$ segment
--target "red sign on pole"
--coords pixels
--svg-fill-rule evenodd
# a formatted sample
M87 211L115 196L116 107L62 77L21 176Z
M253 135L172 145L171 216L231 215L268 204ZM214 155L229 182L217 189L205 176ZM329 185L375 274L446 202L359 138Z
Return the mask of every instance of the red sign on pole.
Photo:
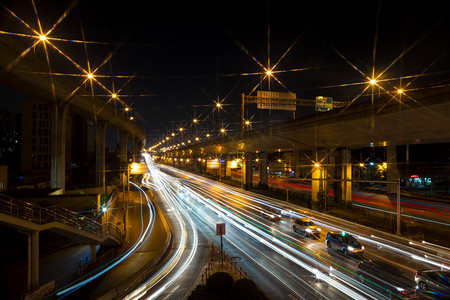
M216 235L225 235L225 223L217 223L216 226Z

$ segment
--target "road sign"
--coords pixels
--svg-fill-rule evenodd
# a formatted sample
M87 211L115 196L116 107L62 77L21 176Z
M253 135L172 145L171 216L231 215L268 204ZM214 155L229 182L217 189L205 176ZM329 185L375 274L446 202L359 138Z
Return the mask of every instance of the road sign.
M216 235L225 235L225 223L217 223L216 226Z
M329 110L333 109L333 99L332 97L316 96L316 111L329 111Z
M283 92L261 91L257 91L257 108L260 109L284 110L289 110L296 111L296 94L289 92Z

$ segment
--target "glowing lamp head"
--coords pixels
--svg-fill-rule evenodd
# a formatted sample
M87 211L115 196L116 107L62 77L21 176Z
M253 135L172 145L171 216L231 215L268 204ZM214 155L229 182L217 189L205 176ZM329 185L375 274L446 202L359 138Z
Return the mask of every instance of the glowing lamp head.
M94 77L92 73L88 73L87 76L90 80L91 79Z
M250 123L251 122L247 120L246 122L245 120L245 125L249 125Z
M179 128L180 131L184 131L183 130L182 126L181 128Z
M224 133L225 131L225 129L223 127L220 131L222 132L220 133Z
M272 70L267 70L266 73L267 76L271 76L272 74Z
M130 120L134 120L134 117L132 116L130 116Z
M193 119L193 122L196 123L199 121L197 119Z
M107 212L107 207L101 207L101 209L103 213Z
M372 79L369 81L371 85L377 84L376 83L376 79Z
M125 111L127 112L131 109L129 107L125 107Z
M113 98L117 98L117 95L113 93L111 96Z
M402 94L404 92L403 89L398 89L397 92L398 94Z
M221 107L221 103L216 103L216 107L220 108Z
M320 167L320 164L319 163L315 163L314 166L316 167Z
M45 35L41 35L40 34L39 39L44 42L45 40L46 42L47 38Z

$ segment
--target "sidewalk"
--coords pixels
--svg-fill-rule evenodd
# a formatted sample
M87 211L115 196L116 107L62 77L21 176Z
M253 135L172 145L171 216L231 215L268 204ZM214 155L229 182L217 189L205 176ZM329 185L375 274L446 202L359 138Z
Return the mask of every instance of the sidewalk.
M156 265L166 252L170 245L171 239L170 229L164 217L154 201L151 202L155 205L156 212L153 230L148 238L142 246L127 259L108 272L95 287L90 296L90 299L115 299L123 294L132 285L137 283L142 279L142 275L146 273ZM129 242L126 247L130 247L139 239L141 231L141 212L138 205L141 199L137 190L130 193L130 204L128 208L128 216L127 233ZM148 215L144 215L144 222L148 219Z

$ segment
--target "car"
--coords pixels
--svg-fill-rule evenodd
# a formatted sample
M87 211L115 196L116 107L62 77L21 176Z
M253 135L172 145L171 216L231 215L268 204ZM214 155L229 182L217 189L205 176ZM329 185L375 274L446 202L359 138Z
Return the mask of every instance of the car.
M264 218L269 220L270 221L279 221L281 219L281 215L278 214L273 212L268 212L264 210L261 211L261 216Z
M363 259L357 263L356 268L357 273L361 282L366 283L389 297L395 299L399 297L406 299L418 299L418 294L417 294L413 283L395 266L382 260L372 259Z
M431 292L435 292L450 298L450 271L432 270L418 270L415 275L415 281L417 285L418 290L426 292L430 291Z
M321 229L316 226L310 219L302 218L297 218L293 223L293 231L302 233L306 236L310 236L312 235L316 236L320 235Z
M328 248L334 248L339 250L343 252L344 254L349 255L360 254L364 252L364 248L352 235L347 233L343 231L344 232L328 232L326 236L326 244Z

